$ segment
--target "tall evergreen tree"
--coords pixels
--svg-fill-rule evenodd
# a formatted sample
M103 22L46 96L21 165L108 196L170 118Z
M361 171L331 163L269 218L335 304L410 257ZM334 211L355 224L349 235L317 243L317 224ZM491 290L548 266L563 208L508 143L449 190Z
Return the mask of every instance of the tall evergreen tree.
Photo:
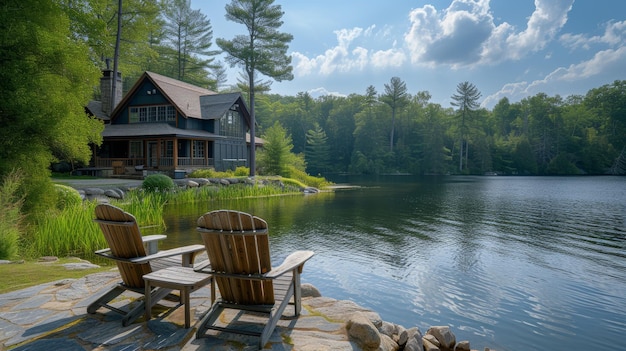
M385 85L385 94L381 95L381 100L388 105L389 105L392 110L392 118L390 136L390 146L389 148L390 152L393 152L394 141L395 127L395 122L397 110L403 107L408 103L407 96L407 90L405 82L398 77L392 77L390 83Z
M274 0L232 0L231 4L226 4L226 19L244 25L248 31L248 35L237 35L231 40L217 39L218 46L227 54L226 61L232 66L238 65L243 67L248 76L250 113L251 118L250 129L250 175L254 177L256 168L255 153L255 104L254 95L255 73L258 72L279 81L293 79L291 57L287 55L288 44L293 38L292 34L282 33L278 31L283 23L281 19L284 14L280 5L273 5Z
M218 51L211 50L213 32L210 20L198 10L191 10L191 0L167 0L164 5L165 30L166 44L175 51L176 55L177 71L177 79L194 84L207 86L208 76L208 69L212 68L213 56L217 55Z
M472 112L479 107L478 100L481 96L481 94L478 90L475 85L466 81L457 85L456 94L452 95L452 100L451 105L459 108L458 109L461 122L459 129L459 141L460 145L459 158L459 171L463 172L463 157L465 157L465 166L467 167L468 153L469 146L467 140L468 129L469 127L467 122ZM465 151L465 156L463 154Z
M326 171L328 167L330 152L328 142L328 138L325 132L318 123L315 123L314 128L310 130L306 133L306 141L305 158L307 165L307 171L311 174L315 175L320 174Z
M289 176L289 166L294 160L295 155L291 153L293 146L292 140L283 126L278 121L273 126L267 129L266 133L262 136L265 140L265 144L259 158L261 167L266 175L274 175Z

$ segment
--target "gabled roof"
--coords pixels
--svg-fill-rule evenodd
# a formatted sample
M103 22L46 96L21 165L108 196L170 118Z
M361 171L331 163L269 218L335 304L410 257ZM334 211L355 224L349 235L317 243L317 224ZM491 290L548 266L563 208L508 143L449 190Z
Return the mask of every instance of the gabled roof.
M235 92L233 93L217 94L200 96L199 102L200 100L201 114L203 119L219 119L232 107L236 104L240 106L238 111L240 111L245 119L249 127L250 123L250 115L244 100L240 92Z
M128 101L135 93L145 79L149 79L160 91L173 106L184 116L188 118L202 118L200 106L200 96L217 94L210 90L203 88L171 78L152 72L145 71L142 75L131 89L117 106L111 115L113 116L117 114L119 109L126 105Z

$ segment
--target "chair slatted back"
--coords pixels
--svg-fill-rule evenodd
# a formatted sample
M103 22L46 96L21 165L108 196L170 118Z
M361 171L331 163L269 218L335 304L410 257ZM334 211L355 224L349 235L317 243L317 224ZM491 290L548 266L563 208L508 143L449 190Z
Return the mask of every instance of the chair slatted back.
M98 204L95 209L96 218L94 221L98 223L110 249L113 256L121 258L133 258L146 256L146 252L143 243L139 227L134 216L117 207L107 204ZM124 262L116 261L119 272L125 285L131 288L143 288L144 284L143 275L152 272L150 263L138 264L133 264Z
M254 305L274 304L275 300L272 280L245 279L249 275L264 274L271 270L271 262L267 224L263 219L243 212L226 210L219 210L206 213L198 219L198 230L201 234L213 271L237 276L216 276L216 281L223 301L231 303Z

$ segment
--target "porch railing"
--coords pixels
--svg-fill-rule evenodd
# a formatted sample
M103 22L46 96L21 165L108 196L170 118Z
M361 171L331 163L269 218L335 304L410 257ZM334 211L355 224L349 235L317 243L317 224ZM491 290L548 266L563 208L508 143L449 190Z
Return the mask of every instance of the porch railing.
M125 168L126 167L131 167L142 166L146 168L173 169L178 167L185 168L197 168L214 166L214 158L205 159L203 158L181 157L178 158L176 167L174 167L174 157L162 157L160 158L147 159L145 158L96 158L94 162L96 168L112 168L115 161L122 161Z

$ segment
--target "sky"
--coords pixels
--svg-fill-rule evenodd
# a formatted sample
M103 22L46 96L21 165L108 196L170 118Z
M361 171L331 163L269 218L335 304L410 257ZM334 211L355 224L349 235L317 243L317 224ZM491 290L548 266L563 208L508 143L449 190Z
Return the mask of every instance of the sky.
M271 93L293 96L300 92L309 92L310 96L364 94L370 84L381 95L392 77L398 77L406 83L408 94L429 91L432 102L448 107L459 83L467 81L475 85L481 93L480 104L490 110L504 96L511 102L518 102L527 97L542 93L552 96L584 95L591 89L626 78L626 0L397 0L384 1L356 0L274 0L284 10L282 31L293 35L287 54L292 57L294 80L271 83ZM200 9L211 22L214 38L233 39L235 35L247 34L245 26L225 20L225 6L231 0L192 0L191 9ZM227 68L228 84L234 84L242 71L240 67ZM214 43L211 49L220 49Z

